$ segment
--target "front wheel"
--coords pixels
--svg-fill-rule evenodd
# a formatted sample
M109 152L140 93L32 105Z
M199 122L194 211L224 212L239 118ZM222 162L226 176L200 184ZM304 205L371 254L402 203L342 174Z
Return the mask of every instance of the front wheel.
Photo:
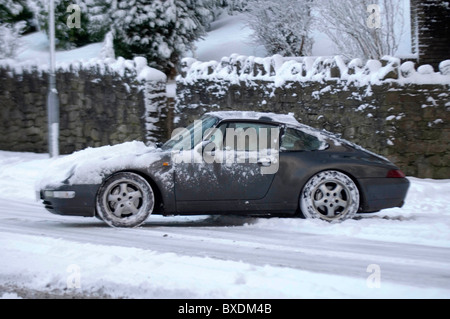
M359 209L360 198L358 188L350 177L338 171L323 171L313 176L305 185L301 193L300 200L300 207L303 214L306 218L316 218L328 221L340 221L354 217Z
M105 181L100 188L96 200L96 206L99 217L109 225L115 227L137 227L143 223L153 211L154 205L154 193L152 188L146 180L140 176L134 173L123 172L114 174Z

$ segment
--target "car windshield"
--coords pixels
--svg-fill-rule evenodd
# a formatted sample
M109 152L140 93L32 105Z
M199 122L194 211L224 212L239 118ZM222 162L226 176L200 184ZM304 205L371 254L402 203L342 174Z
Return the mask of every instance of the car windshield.
M186 128L178 128L174 133L176 134L161 147L164 150L168 150L175 149L179 150L184 149L184 150L191 149L196 145L202 141L204 136L205 131L213 127L218 123L219 119L215 117L211 116L204 116L199 120L195 121Z

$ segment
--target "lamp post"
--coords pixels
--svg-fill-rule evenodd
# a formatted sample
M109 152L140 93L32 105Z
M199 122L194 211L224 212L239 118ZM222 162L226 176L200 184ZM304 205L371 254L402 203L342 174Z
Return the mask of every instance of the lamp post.
M49 0L49 27L50 49L50 61L49 86L47 100L48 128L48 148L50 157L57 157L59 154L59 104L58 93L56 87L55 64L55 23L54 4L54 0Z

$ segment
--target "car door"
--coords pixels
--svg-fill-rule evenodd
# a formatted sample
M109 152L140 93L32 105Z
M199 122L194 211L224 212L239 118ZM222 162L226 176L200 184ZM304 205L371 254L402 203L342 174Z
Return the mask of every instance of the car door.
M198 158L197 154L201 153L202 161L183 163L177 164L174 177L177 208L180 212L197 211L205 209L213 211L218 210L235 210L237 202L261 199L265 196L271 185L278 168L279 126L273 124L248 121L227 121L221 123L211 132L205 138L202 143L193 149L191 158Z
M325 151L329 146L326 140L310 130L305 130L300 127L293 127L287 126L283 128L280 139L279 168L276 174L269 192L264 199L264 203L261 203L261 209L271 207L273 212L274 210L291 212L296 210L298 206L299 195L306 181L314 174L323 169L329 167L330 155Z

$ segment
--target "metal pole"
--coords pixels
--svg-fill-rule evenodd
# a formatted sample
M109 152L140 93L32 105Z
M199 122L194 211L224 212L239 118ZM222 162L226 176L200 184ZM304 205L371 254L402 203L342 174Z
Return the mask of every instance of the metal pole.
M57 157L59 154L59 104L58 93L56 87L55 64L55 27L54 4L54 0L49 0L49 27L50 49L50 63L49 82L49 86L47 102L48 124L48 145L50 157Z

